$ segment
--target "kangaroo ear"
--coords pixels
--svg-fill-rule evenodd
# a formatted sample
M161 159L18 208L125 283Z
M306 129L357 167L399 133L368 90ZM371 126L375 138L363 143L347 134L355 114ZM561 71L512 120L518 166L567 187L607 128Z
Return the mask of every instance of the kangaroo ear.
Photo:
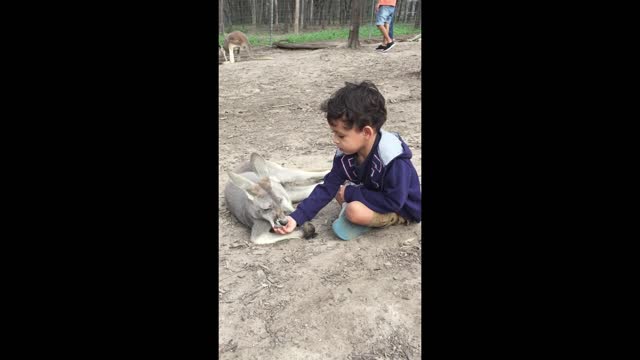
M252 153L250 157L250 163L255 170L259 177L270 177L266 162L264 158L256 153Z
M253 190L257 185L250 180L244 177L239 175L232 172L227 172L228 175L232 183L237 186L245 192L250 199L253 199Z

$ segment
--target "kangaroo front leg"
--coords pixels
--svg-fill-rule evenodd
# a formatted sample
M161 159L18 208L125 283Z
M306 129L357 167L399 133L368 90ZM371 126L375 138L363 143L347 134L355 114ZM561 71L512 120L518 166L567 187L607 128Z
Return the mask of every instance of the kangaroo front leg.
M271 227L269 223L265 221L256 221L252 228L251 237L251 241L255 244L271 244L280 241L288 239L300 239L304 237L303 230L297 229L292 232L288 234L282 235L270 232Z
M233 44L229 44L228 49L229 51L230 63L234 63L235 62L234 57L234 50L235 46Z
M219 46L219 53L221 52L225 60L226 63L228 60L227 55L226 57L226 53L224 49L225 48L223 48Z
M253 239L252 240L254 244L260 244L258 245L266 244L270 244L278 242L283 240L294 239L302 239L304 236L302 230L297 229L292 232L284 235L280 235L275 233L267 232L260 235Z

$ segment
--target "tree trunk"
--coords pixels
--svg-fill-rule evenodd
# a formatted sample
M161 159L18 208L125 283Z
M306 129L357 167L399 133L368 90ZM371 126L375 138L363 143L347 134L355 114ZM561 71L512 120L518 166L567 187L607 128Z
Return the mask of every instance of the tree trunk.
M404 12L404 18L403 22L407 23L408 14L409 16L409 11L411 4L412 3L408 0L405 1Z
M224 5L223 0L219 0L219 32L220 34L224 34Z
M417 0L412 3L411 12L412 16L414 21L417 15L416 13L416 9L418 1L418 0Z
M332 6L332 2L335 0L326 0L325 9L325 13L323 17L325 26L330 26L331 24L331 18Z
M310 0L310 11L309 22L313 27L313 16L314 4L314 0Z
M325 4L327 0L324 0L320 2L319 7L319 24L321 25L321 29L323 30L325 29L326 19L326 11L324 16L323 17L323 13L325 9Z
M347 6L348 0L344 0L340 2L339 12L340 16L339 17L339 24L341 25L345 25L347 22L347 17L346 19L347 13L347 12L345 8Z
M421 0L418 0L417 2L416 11L416 15L415 22L414 26L417 28L421 28Z
M292 10L290 5L290 1L285 0L286 8L284 9L285 11L285 20L287 24L288 24L287 29L290 29L293 24L292 17Z
M330 26L331 25L332 15L332 9L336 6L331 4L335 1L333 0L327 0L328 3L326 9L327 9L325 15L325 24L326 24Z
M256 23L256 16L257 18L256 9L256 1L258 0L252 0L252 24L254 27L255 29Z
M306 0L302 0L301 5L301 9L300 14L301 12L300 23L300 28L303 29L305 28L304 22L305 16L305 4Z
M351 28L349 33L348 46L351 49L357 49L360 47L359 38L360 16L360 0L351 0Z
M275 29L277 32L279 25L278 8L278 2L277 0L273 0L274 2L274 7L275 25Z
M299 33L299 24L300 4L300 0L295 0L294 15L294 33L297 34Z
M227 4L227 6L223 6L223 10L226 20L225 22L228 28L231 28L233 25L231 14L231 8L230 4Z
M258 24L263 25L264 25L264 1L262 0L257 0L259 1L258 5L259 9L258 22Z
M324 22L325 28L328 24L330 27L331 23L331 4L332 0L327 0L326 2L324 20Z

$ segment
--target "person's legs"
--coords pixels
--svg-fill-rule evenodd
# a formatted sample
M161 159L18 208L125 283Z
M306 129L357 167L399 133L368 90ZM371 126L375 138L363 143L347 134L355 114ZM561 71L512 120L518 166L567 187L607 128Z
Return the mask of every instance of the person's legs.
M388 15L388 23L384 25L388 26L387 27L387 32L389 39L389 40L385 47L382 51L385 52L389 51L389 50L395 46L395 43L393 39L393 20L395 12L395 7L387 7L389 8Z
M384 25L387 33L391 41L393 40L390 33L389 34L389 30L390 28L389 23L385 23Z
M345 214L346 218L351 222L358 225L362 225L366 226L370 223L374 216L374 212L362 203L358 201L353 201L347 204Z
M369 231L373 228L380 228L398 224L408 224L407 220L395 213L380 214L370 209L362 203L358 201L353 201L349 203L342 203L342 208L338 218L332 225L335 234L343 240L350 240Z
M338 217L332 224L332 228L335 234L342 240L350 240L355 238L371 230L371 227L355 224L347 219L347 215L346 214L348 206L348 203L343 203L342 208Z
M383 36L383 44L386 44L391 42L391 40L388 34L387 29L384 25L377 25L377 26L382 34Z
M390 23L384 22L384 26L388 34L390 41L393 42L393 35L392 30L393 32L393 18L391 18ZM386 50L388 42L383 39L383 43L376 48L376 50Z
M388 34L388 28L389 18L392 13L394 8L390 6L381 6L378 11L376 18L376 25L380 31L383 36L383 44L385 45L391 41L391 40ZM385 28L385 22L387 26Z
M375 212L359 201L355 201L348 203L345 213L346 218L351 222L355 224L371 227L384 227L397 224L408 224L407 220L395 213L387 213L383 214Z

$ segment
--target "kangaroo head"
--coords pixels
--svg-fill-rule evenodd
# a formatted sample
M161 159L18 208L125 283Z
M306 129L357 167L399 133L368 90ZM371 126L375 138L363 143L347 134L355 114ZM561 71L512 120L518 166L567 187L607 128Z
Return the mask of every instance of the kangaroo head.
M286 218L287 213L286 204L288 200L279 191L275 191L277 187L272 186L271 179L267 176L261 176L259 181L256 183L241 175L230 172L228 174L232 183L242 190L243 190L249 201L246 210L249 215L255 219L261 219L269 222L272 227L280 227L287 223Z

